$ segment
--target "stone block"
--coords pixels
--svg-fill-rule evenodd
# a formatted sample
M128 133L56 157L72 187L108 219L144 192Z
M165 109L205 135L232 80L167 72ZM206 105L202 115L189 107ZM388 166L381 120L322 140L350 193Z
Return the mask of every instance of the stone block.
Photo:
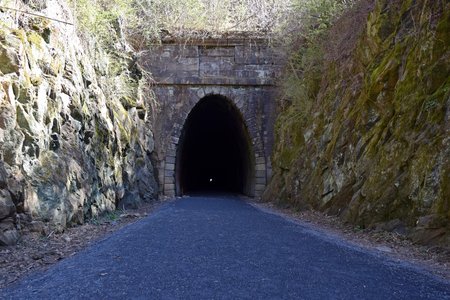
M255 183L258 184L262 185L266 185L267 181L266 183L266 178L264 177L258 177L255 179Z
M211 76L213 75L209 76L205 76L201 78L201 83L205 85L216 85L220 82L221 85L240 85L243 83L235 79L234 77L224 77L223 75ZM228 71L231 72L233 71Z
M255 191L264 191L266 187L266 185L264 184L256 184L255 187Z
M214 76L233 77L235 76L234 67L234 63L233 58L227 57L202 57L200 61L199 71L200 77L207 76Z
M175 164L176 162L176 157L174 156L166 156L166 163Z
M256 158L256 164L259 165L264 164L265 166L266 162L265 157L262 157L260 156Z
M233 57L234 59L235 51L235 47L233 46L201 46L199 50L201 56L218 57Z
M225 67L230 66L234 66L234 64L235 62L233 57L210 57L206 56L200 58L200 63L206 63L219 64L224 66ZM231 67L227 67L230 68L231 70Z
M242 46L236 46L235 56L235 60L236 64L260 64L260 61L262 61L261 57L264 57L264 52L261 47L262 46L256 45L246 45Z
M253 71L237 70L235 70L235 80L238 84L246 86L250 86L269 85L273 85L273 80L269 77L257 77L262 75L263 74L259 74Z
M178 64L185 65L198 65L199 61L199 58L197 57L177 57L176 61Z
M263 84L267 84L264 82L273 82L273 77L274 75L273 70L269 70L261 68L262 69L248 69L244 68L238 68L236 71L236 77L240 79L251 79L253 80L248 82L254 83L256 85ZM261 81L261 80L265 80L266 81Z
M172 142L168 144L168 150L166 155L169 156L176 156L177 144L176 144Z
M176 49L174 52L175 55L184 57L189 58L194 58L199 57L199 46L195 45L178 45L177 44Z
M272 48L264 45L252 44L248 44L243 46L236 46L236 64L248 64L267 65L272 66L276 65L278 66L282 61L283 56L281 56L282 51L276 51Z
M165 45L157 46L153 47L149 53L145 58L147 60L157 60L155 59L163 60L167 60L176 57L184 57L188 58L193 57L199 57L198 45L186 45L172 44L170 45Z
M173 163L168 163L166 162L165 166L165 170L173 170L171 171L175 170L175 164Z
M255 175L256 178L261 177L265 177L266 175L266 171L264 170L256 170Z
M173 178L175 176L175 172L172 170L165 170L164 175L166 178Z
M255 169L257 171L265 171L266 169L266 168L265 164L256 164Z
M169 184L175 184L175 176L164 176L164 185ZM166 172L165 170L164 174Z
M189 63L185 62L186 63L172 62L168 62L164 64L163 68L159 68L160 73L164 75L169 74L167 73L173 72L173 76L177 75L176 76L180 77L180 73L184 78L187 75L195 75L195 72L198 72L199 68L199 62L197 58ZM158 77L158 72L153 72L152 74L153 76Z
M171 183L168 183L164 184L164 191L165 193L169 191L175 191L175 184Z
M175 184L165 184L164 187L164 195L170 197L174 197L176 193L175 186Z

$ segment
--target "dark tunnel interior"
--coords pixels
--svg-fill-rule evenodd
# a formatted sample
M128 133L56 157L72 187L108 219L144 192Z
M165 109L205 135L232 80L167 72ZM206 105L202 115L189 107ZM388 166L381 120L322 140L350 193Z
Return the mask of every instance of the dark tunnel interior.
M249 135L241 114L231 101L221 96L206 96L191 111L185 123L178 147L176 172L177 180L177 194L182 195L203 192L221 192L251 195L252 183L252 160Z

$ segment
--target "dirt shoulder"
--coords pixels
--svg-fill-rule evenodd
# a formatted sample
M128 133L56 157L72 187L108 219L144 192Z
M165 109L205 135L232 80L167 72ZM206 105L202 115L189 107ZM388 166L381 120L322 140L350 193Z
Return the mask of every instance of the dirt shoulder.
M57 262L63 259L74 255L91 244L105 237L111 233L150 214L156 209L161 206L164 202L154 202L156 203L146 204L140 208L135 210L117 211L107 214L99 218L82 225L66 229L63 233L55 233L46 229L41 233L24 230L21 234L21 238L18 244L14 246L4 247L0 247L0 289L9 285L29 274L36 271L41 271L46 269Z
M309 224L316 230L337 236L342 239L363 248L376 251L384 254L392 259L401 260L414 264L426 270L443 279L450 280L450 250L439 247L431 246L424 246L415 244L404 236L391 232L368 230L362 230L349 224L345 224L338 217L328 216L320 212L312 211L307 211L297 212L290 209L281 208L272 203L264 203L249 199L245 199L251 204L260 209L272 212L297 222Z

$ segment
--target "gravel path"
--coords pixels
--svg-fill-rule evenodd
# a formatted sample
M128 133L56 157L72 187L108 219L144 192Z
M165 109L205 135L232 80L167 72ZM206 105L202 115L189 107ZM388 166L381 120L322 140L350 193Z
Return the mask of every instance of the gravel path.
M312 228L257 209L236 197L215 196L183 198L166 204L147 218L125 227L76 255L61 262L45 272L34 274L14 285L0 291L0 299L237 299L450 299L450 283L433 276L409 264L388 259L377 253L362 249L342 241L337 238L319 233Z

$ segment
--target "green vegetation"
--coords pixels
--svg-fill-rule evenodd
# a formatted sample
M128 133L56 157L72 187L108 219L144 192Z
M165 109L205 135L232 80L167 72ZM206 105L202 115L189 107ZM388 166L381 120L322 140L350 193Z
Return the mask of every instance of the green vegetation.
M137 12L133 5L135 1L125 0L96 0L92 1L88 0L75 0L71 3L77 21L78 28L83 31L93 35L102 43L106 45L111 46L120 38L124 27L132 28L137 26Z
M77 0L72 3L80 29L95 35L102 43L113 45L117 39L125 36L135 49L140 49L146 46L142 41L153 43L158 41L166 35L188 37L192 36L201 38L216 34L228 34L234 32L242 32L258 34L266 34L281 26L282 21L286 19L287 12L291 9L290 1L267 0L123 0Z
M266 200L278 198L280 202L302 208L313 208L337 215L361 228L380 228L392 221L411 229L410 236L415 242L427 243L433 239L448 245L450 217L448 189L450 179L448 175L448 121L446 117L450 97L449 24L450 4L444 1L426 2L376 0L372 6L369 1L362 1L340 18L336 18L340 13L325 14L325 19L312 17L301 25L306 27L298 43L293 42L292 55L282 90L285 96L280 100L281 111L277 121L275 150L273 155L274 177L265 195ZM315 24L314 19L323 20ZM335 11L342 11L344 5Z
M299 36L314 38L324 31L343 10L351 5L356 0L289 0L285 1L277 0L109 0L78 0L72 2L80 28L95 35L104 43L111 44L125 35L134 47L139 49L147 45L142 45L142 41L151 42L158 42L164 35L202 38L214 35L224 35L236 33L242 33L282 39L284 43L290 43L297 40Z
M332 0L294 0L293 9L288 20L282 25L280 38L283 44L291 47L288 68L283 81L283 90L285 100L294 102L301 114L308 114L312 105L312 101L317 93L318 85L313 83L318 81L323 70L324 58L324 40L327 36L328 30L337 19L357 1L353 0L344 0L340 1Z
M129 38L137 40L138 37L153 42L157 41L163 36L167 34L174 37L183 36L208 37L212 35L224 35L232 33L240 33L262 35L266 36L275 33L285 36L297 37L306 34L314 34L324 30L331 24L330 20L336 17L345 8L357 0L210 0L67 0L74 12L77 25L79 29L93 34L103 42L109 44L114 43L116 38L122 38L124 34ZM39 11L47 8L46 0L26 0L28 8ZM303 30L314 26L314 30Z

